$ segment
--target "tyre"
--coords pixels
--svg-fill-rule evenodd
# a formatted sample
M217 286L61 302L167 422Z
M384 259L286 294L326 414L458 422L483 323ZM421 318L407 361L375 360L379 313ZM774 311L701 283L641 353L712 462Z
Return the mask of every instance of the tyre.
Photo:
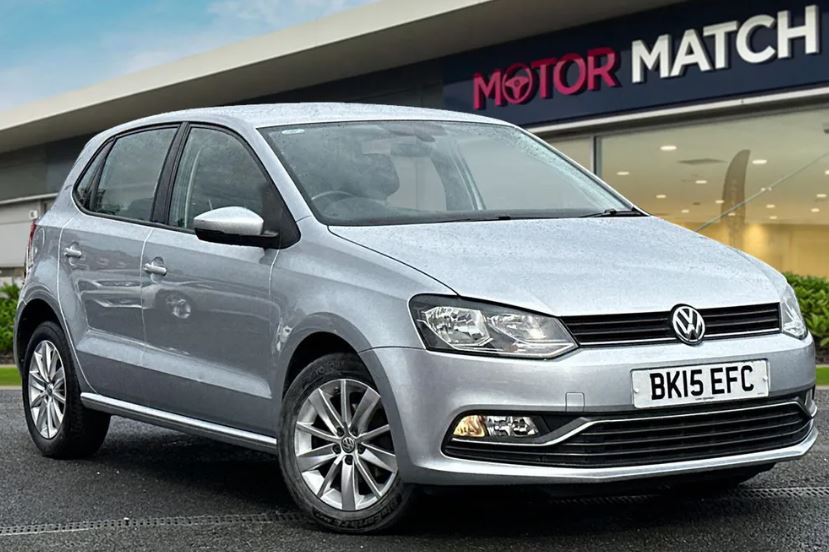
M75 458L91 455L99 449L108 431L110 415L86 409L81 403L77 375L67 341L61 328L53 322L45 322L36 328L26 350L22 380L24 411L29 432L35 444L44 456L56 458Z
M330 354L311 362L292 383L284 399L279 444L280 465L287 486L297 504L318 523L329 529L349 533L372 533L388 528L400 519L412 500L413 488L400 480L393 443L381 397L362 362L354 354Z

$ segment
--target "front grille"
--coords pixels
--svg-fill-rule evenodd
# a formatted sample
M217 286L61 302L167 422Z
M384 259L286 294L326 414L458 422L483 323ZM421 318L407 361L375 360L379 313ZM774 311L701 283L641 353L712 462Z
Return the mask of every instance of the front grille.
M659 312L655 313L625 314L567 317L561 320L581 346L613 345L635 343L654 343L678 341L671 324L671 312ZM706 324L705 339L745 336L780 332L780 311L778 303L709 309L698 309Z
M577 428L563 434L569 436L558 442L537 445L484 443L447 439L444 448L446 455L470 459L522 464L591 468L640 465L710 458L778 449L797 444L807 437L812 425L812 419L795 400L783 402L712 408L683 409L679 412L656 411L614 416L585 416L580 419Z

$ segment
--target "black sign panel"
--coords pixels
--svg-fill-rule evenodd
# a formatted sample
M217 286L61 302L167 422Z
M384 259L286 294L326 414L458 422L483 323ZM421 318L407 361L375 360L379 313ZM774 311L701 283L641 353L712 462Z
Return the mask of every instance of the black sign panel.
M444 99L446 108L492 116L523 125L554 122L717 99L809 87L829 82L829 56L826 51L829 28L829 0L760 1L698 2L683 4L452 56L444 60Z

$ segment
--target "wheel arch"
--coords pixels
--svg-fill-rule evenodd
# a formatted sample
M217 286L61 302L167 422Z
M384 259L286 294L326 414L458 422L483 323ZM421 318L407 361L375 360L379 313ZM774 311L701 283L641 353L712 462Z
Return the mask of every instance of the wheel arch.
M305 366L317 359L328 354L337 353L349 353L358 354L356 349L347 341L338 335L325 331L317 331L306 336L296 347L287 365L280 396L284 397L288 389Z
M382 365L363 334L352 324L335 315L323 317L328 322L337 321L337 325L325 324L313 324L303 325L304 330L293 330L280 357L283 363L282 370L278 371L273 393L276 409L277 433L282 424L284 396L291 384L307 364L327 354L347 352L357 355L363 364L383 399L384 406L399 457L404 466L401 471L405 469L408 447L406 443L396 397L386 373L387 367Z
M316 314L305 319L301 325L293 328L288 336L282 339L278 345L280 349L276 379L273 383L273 395L276 399L278 427L281 422L282 404L285 393L304 367L314 360L330 353L352 353L361 357L372 379L379 389L387 394L389 389L387 379L381 367L376 364L366 362L362 357L371 347L367 338L359 329L350 322L339 316L332 314Z
M48 321L56 323L66 334L66 330L60 318L56 305L49 299L41 295L38 295L29 299L20 306L15 326L13 346L13 353L15 361L19 370L23 370L26 351L30 340L36 328L42 323Z

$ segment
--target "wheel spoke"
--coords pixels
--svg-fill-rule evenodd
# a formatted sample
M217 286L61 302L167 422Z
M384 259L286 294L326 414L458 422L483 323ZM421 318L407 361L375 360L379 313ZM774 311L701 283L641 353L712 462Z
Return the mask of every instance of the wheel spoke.
M332 434L336 434L338 429L343 429L342 423L337 413L327 395L320 389L318 389L308 397L317 414L328 428Z
M30 401L30 408L35 408L40 407L44 404L44 400L46 397L46 393L41 391L34 399Z
M57 388L62 387L65 383L65 372L64 367L60 366L54 375L52 379L54 387Z
M359 435L358 442L365 443L373 439L390 431L390 428L388 424L384 425Z
M50 379L50 370L52 365L53 359L53 351L48 342L42 342L43 352L42 373L44 377L48 380Z
M349 402L348 385L348 381L343 378L340 382L340 411L341 417L344 427L350 427L351 421L351 408Z
M336 445L330 444L306 452L297 456L298 468L303 472L314 470L334 459L337 455L332 448Z
M342 461L343 457L338 456L332 464L329 469L316 495L319 499L330 490L335 479L340 473L342 466Z
M59 428L64 416L64 413L60 406L53 396L53 400L52 400L54 411L56 423L56 429Z
M51 377L49 376L48 369L48 365L47 365L45 360L44 360L42 368L40 375L43 380L47 382L51 381Z
M358 456L355 460L355 464L360 475L371 491L373 495L377 498L381 498L381 492L374 478L368 469Z
M365 432L367 428L372 416L380 402L380 397L378 393L367 386L364 394L355 410L351 425L355 433L359 435Z
M351 511L356 510L356 506L358 495L358 491L356 477L356 471L353 464L343 463L341 471L341 487L342 509Z
M41 380L45 382L49 380L44 366L44 349L42 343L35 351L33 355L36 370Z
M304 422L297 422L296 426L298 430L309 434L313 436L328 442L334 443L335 442L339 442L339 438L335 435L328 433L309 424Z
M50 352L49 358L48 373L50 379L53 380L56 372L59 367L60 361L60 357L56 349L50 345L47 345L47 347Z
M47 437L51 438L55 431L54 410L53 403L51 399L47 399L45 404L46 414L46 421Z
M397 471L397 466L396 457L394 454L369 444L364 445L365 450L360 455L362 460L392 473Z
M53 391L52 397L61 405L65 405L65 399L64 395L56 391Z
M46 410L46 401L39 407L34 420L36 429L42 434L45 428Z
M47 383L42 377L37 370L32 370L34 371L29 372L29 384L38 391L41 392L45 391Z

